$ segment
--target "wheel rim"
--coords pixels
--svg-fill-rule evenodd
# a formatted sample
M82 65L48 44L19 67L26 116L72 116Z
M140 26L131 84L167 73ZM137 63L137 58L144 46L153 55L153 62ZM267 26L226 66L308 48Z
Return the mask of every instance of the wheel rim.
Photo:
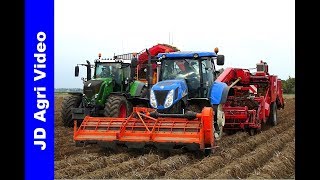
M120 107L119 113L119 117L121 118L125 118L126 116L126 107L123 103Z

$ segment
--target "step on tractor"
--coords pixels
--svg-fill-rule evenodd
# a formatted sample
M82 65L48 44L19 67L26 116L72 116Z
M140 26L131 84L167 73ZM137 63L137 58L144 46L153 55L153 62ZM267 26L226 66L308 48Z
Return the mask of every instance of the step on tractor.
M224 132L230 134L242 130L248 131L251 136L261 131L261 126L264 124L269 124L273 126L277 125L277 110L284 109L284 103L282 86L281 81L276 75L269 74L268 63L261 61L256 64L256 72L250 72L249 69L237 68L226 68L219 76L216 81L221 82L225 82L229 87L229 91L226 102L224 103L222 108L225 116Z
M86 116L97 117L101 116L126 118L131 114L133 106L149 106L148 98L149 94L149 87L154 83L151 77L155 77L156 82L156 71L151 68L155 61L150 61L160 52L171 52L179 50L172 46L164 44L158 44L150 48L144 50L139 53L132 53L116 55L111 59L102 59L100 53L98 59L94 60L94 66L87 60L87 64L78 64L75 68L75 76L79 76L79 65L85 66L87 70L87 78L82 78L83 82L83 92L68 93L71 95L66 97L62 103L62 109L61 114L64 126L69 127L73 127L75 119L78 127ZM93 78L91 78L91 70L93 67Z
M129 148L142 148L146 146L153 145L160 149L168 149L183 148L189 150L199 150L211 152L215 145L215 138L218 138L221 134L224 121L224 114L222 110L222 104L226 101L228 93L228 87L226 83L222 82L216 82L216 75L215 60L217 65L224 65L224 55L217 55L218 51L216 47L215 52L178 52L160 53L157 55L158 59L158 64L161 64L158 82L152 86L150 93L150 104L152 108L140 107L134 107L133 112L129 117L125 118L99 117L86 117L80 127L74 127L74 139L77 146L81 146L92 143L97 143L104 147L111 148L115 148L119 145L124 145Z

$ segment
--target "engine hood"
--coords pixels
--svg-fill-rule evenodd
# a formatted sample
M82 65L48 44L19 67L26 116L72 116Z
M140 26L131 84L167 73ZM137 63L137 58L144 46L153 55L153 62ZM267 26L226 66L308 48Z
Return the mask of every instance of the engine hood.
M164 104L167 98L168 93L172 90L174 91L173 104L168 107L165 108L170 108L170 107L188 94L188 91L186 81L183 79L179 79L177 80L169 80L161 81L155 84L151 89L153 92L155 96L157 103L157 109L165 109Z
M90 81L86 81L84 84L83 90L85 95L87 96L85 97L91 98L96 94L99 92L101 84L103 83L103 80L88 80Z
M187 85L185 80L181 79L177 80L169 80L161 81L157 83L154 86L153 84L152 90L170 90L174 89L179 88L183 90L187 90Z
M111 83L112 81L112 79L110 78L96 78L98 79L93 79L85 82L84 85L83 91L87 98L93 98L94 95L99 93L100 89L102 85L107 85Z

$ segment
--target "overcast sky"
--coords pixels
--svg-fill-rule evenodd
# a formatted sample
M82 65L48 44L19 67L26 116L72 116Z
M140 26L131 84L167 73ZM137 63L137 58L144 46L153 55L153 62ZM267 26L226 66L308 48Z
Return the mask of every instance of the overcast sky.
M55 88L82 88L81 77L85 77L85 67L80 67L80 78L74 76L74 66L78 63L84 63L86 59L92 62L98 57L98 53L102 53L102 57L111 58L114 53L118 54L141 51L159 43L170 43L181 50L192 51L212 51L217 46L220 50L219 54L225 54L225 64L223 68L231 67L248 68L254 68L256 63L262 60L268 62L270 74L275 74L282 79L286 79L290 76L295 78L295 1L289 0L183 0L164 0L158 1L149 0L55 0Z

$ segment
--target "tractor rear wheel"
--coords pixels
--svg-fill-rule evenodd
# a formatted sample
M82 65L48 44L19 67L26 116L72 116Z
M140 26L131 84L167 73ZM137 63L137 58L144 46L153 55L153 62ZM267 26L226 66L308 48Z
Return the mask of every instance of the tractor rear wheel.
M277 106L276 102L273 102L271 105L270 109L270 113L268 121L268 123L272 125L272 126L276 126L277 124Z
M71 109L74 108L76 108L80 106L82 100L81 96L72 95L65 98L62 103L61 110L61 116L63 123L64 126L67 127L72 127L74 126L74 122L73 122Z
M118 117L123 118L127 117L131 114L132 110L132 106L131 105L124 96L112 95L110 95L106 102L104 110L105 113L103 114L107 117Z

